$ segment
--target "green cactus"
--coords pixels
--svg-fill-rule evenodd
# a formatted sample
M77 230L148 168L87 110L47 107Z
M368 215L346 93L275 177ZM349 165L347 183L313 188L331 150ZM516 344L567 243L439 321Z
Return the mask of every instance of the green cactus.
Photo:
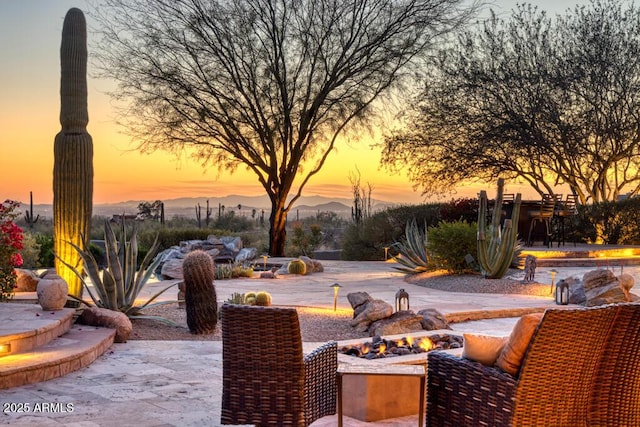
M185 287L185 302L187 318L187 324L190 331L194 334L207 334L214 333L216 328L218 317L218 310L216 294L214 283L215 271L213 260L210 255L203 251L199 250L195 250L188 253L185 257L183 263L183 272Z
M270 294L265 291L261 291L256 294L255 299L255 305L260 306L270 306L272 302L272 298Z
M501 230L500 225L504 185L504 181L501 177L498 181L497 194L491 222L489 229L489 240L486 236L486 216L488 208L488 203L486 191L482 190L479 197L478 228L478 259L483 275L487 278L503 278L512 262L517 246L517 227L521 203L521 193L517 194L514 201L511 219L505 219Z
M295 260L290 261L287 268L288 272L288 273L293 274L305 275L307 270L306 265L303 261L299 259L295 259Z
M256 299L256 292L251 291L244 294L244 296L243 303L246 305L255 305Z
M70 295L81 298L83 286L81 281L69 266L74 267L82 272L82 260L78 252L74 247L86 247L85 237L89 235L92 207L93 181L93 145L91 136L87 132L86 128L88 121L86 68L87 70L87 43L85 18L81 10L72 7L67 13L64 20L60 53L61 61L61 85L60 92L61 102L60 121L62 128L55 138L54 147L53 193L54 252L57 256L55 264L57 273L68 283Z
M230 304L243 304L244 302L244 295L240 293L236 292L234 292L227 300L226 302Z
M39 218L39 214L35 217L34 218L33 207L33 194L30 190L30 209L25 211L25 221L29 227L29 228L33 228L33 227L37 222Z

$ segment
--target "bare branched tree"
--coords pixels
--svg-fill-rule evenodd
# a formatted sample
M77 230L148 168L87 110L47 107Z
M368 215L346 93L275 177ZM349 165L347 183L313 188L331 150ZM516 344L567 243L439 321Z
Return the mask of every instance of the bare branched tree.
M274 256L283 255L286 235L285 226L286 216L308 182L322 167L338 136L354 124L365 124L372 116L374 101L398 88L418 71L415 65L429 53L441 37L464 24L478 9L477 1L447 0L103 0L91 14L102 36L94 49L101 75L119 83L113 97L127 106L122 112L122 121L143 150L150 152L161 149L178 153L189 150L205 165L232 171L241 165L254 173L271 200L269 253Z
M567 184L583 203L616 200L620 193L639 194L640 188L640 8L616 0L597 0L586 6L580 6L552 19L531 5L520 5L506 21L494 16L475 30L466 31L454 45L441 50L418 102L419 106L407 130L386 139L383 163L410 169L413 181L427 193L447 190L469 179L492 180L500 176L527 182L540 193L553 193L557 184Z

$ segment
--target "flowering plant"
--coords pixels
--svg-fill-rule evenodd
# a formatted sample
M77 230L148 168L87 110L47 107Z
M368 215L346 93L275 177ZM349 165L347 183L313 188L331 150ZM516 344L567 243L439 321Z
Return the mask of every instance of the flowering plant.
M18 202L7 200L0 205L0 302L12 299L17 277L14 268L22 265L23 261L22 257L19 251L23 248L22 242L23 238L23 230L15 224L14 219L19 215L15 211L19 206Z

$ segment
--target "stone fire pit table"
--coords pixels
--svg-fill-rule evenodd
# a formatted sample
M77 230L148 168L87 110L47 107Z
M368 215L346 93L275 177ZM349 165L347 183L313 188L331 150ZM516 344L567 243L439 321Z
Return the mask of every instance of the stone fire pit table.
M345 354L338 352L339 365L337 374L338 390L338 420L341 427L343 415L367 422L419 414L420 426L424 422L426 363L428 352L383 358L366 359ZM460 332L449 330L436 330L432 331L420 331L399 335L383 336L384 339L395 340L410 336L415 339L437 335L462 336ZM338 349L345 347L371 339L362 338L338 342ZM435 350L461 355L462 348L446 350Z

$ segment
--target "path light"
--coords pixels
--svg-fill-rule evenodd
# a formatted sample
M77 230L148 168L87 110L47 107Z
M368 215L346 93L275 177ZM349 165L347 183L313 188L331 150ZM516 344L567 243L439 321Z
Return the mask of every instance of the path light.
M554 281L555 277L555 276L558 272L557 270L553 269L549 270L549 271L551 275L551 286L550 293L553 294Z
M396 293L395 298L395 304L396 312L404 311L408 311L409 309L409 296L407 292L403 289L401 289Z
M262 255L263 261L263 271L267 271L267 263L268 255Z
M341 285L337 283L334 283L334 284L330 286L333 288L334 292L334 313L337 309L337 300L339 288L341 288Z
M384 250L384 260L387 261L388 259L388 252L390 248L390 246L389 248L388 246L383 248Z
M569 302L569 287L568 283L564 280L560 280L556 287L555 297L555 301L557 305L567 305Z

